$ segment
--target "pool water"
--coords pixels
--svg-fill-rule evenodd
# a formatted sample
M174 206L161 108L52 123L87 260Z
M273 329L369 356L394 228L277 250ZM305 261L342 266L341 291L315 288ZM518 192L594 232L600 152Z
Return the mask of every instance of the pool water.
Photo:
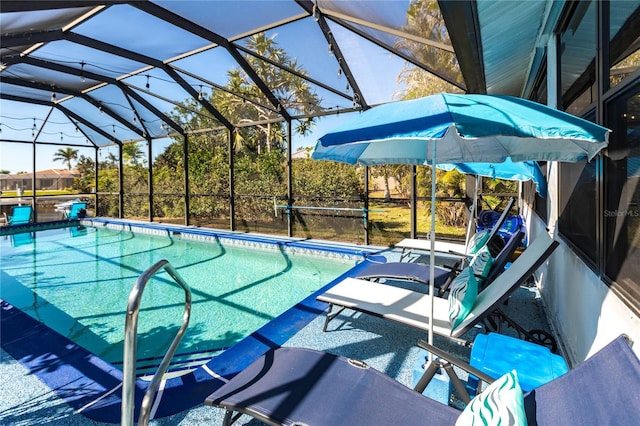
M215 242L200 242L169 235L159 236L112 229L83 226L7 236L0 241L0 264L1 298L107 361L119 365L122 361L125 314L129 293L140 274L159 260L167 258L192 289L192 309L189 327L177 351L173 369L187 369L207 361L218 352L231 346L352 267L354 260L290 252L283 249L263 249ZM163 271L148 282L143 295L138 326L138 361L140 374L144 373L144 367L157 365L180 327L184 311L184 291Z

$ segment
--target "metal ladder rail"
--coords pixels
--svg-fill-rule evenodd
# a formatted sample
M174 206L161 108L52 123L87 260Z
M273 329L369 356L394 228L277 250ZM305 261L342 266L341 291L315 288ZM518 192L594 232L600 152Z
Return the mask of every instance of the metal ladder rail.
M160 269L164 269L185 292L185 310L183 316L183 322L152 380L143 398L138 421L138 425L147 425L149 420L151 405L161 381L188 325L191 308L191 292L189 287L176 270L168 261L163 259L149 268L140 275L130 293L126 312L123 369L123 382L121 416L121 425L130 426L134 424L135 393L137 336L138 317L142 295L147 283Z

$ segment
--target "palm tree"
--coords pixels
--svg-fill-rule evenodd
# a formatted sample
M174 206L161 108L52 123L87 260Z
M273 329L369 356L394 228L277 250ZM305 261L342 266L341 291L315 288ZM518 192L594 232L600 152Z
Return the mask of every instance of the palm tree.
M72 160L78 159L78 150L70 147L62 148L55 152L53 157L53 161L61 161L67 164L68 170L72 170L72 163L71 165Z
M248 149L259 154L264 146L268 152L274 148L281 148L285 140L285 132L282 124L273 122L280 114L273 110L270 102L262 92L244 71L238 68L227 71L229 91L218 91L212 97L211 101L219 110L236 124L262 122L263 124L238 129L235 137L236 149ZM295 71L301 75L309 74L294 59L290 58L275 40L276 35L268 36L263 32L249 37L246 42L246 47L257 55L245 55L246 60L279 100L284 108L297 114L305 114L319 110L320 99L308 82L292 73L271 64L261 57ZM299 133L308 132L313 121L311 118L295 129ZM246 99L228 94L230 93L242 93ZM253 102L245 100L250 98Z
M407 11L406 22L403 29L407 32L445 45L451 45L449 35L443 18L436 0L412 0ZM399 39L395 44L396 48L415 58L446 76L452 81L459 83L463 82L462 76L455 53L408 39ZM462 92L459 88L447 81L418 67L411 65L406 65L397 78L403 85L402 92L396 95L401 99L412 99L443 92Z

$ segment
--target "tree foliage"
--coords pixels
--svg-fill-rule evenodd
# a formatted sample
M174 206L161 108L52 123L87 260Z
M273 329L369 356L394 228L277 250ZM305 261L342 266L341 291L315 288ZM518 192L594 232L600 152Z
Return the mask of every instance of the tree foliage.
M81 154L76 165L76 169L80 176L74 179L74 189L83 192L91 192L92 188L95 187L95 164L94 160L87 156Z
M78 158L78 150L70 147L60 148L55 152L53 157L53 161L60 161L66 163L68 170L72 170L72 161Z
M127 164L132 166L136 166L142 164L146 164L146 162L143 150L141 148L140 144L136 143L127 143L122 146L123 161Z
M187 99L171 112L172 119L192 131L188 136L188 174L191 197L190 210L193 216L214 220L228 214L230 188L229 181L229 144L233 147L234 194L243 219L249 221L273 221L273 197L287 198L287 163L286 154L288 146L286 123L281 121L281 114L259 87L243 69L234 68L227 71L225 90L216 90L202 95L228 120L237 126L231 134L220 125L196 99ZM294 74L271 63L277 63L302 75L307 75L306 71L279 46L275 37L260 33L247 38L246 48L256 55L244 54L245 58L284 108L291 114L310 114L319 111L320 99L308 82ZM361 184L354 167L336 163L296 160L293 175L294 197L324 196L357 197L361 195ZM183 192L184 173L183 138L178 136L153 162L154 191L157 199L162 194L179 194ZM314 128L314 118L294 121L294 131L304 135ZM127 160L125 170L135 164ZM170 213L160 210L153 213L162 215Z
M408 9L404 31L444 45L451 46L451 41L443 18L440 9L436 0L412 0ZM405 39L399 39L395 47L415 58L420 62L456 83L462 83L462 76L456 56L453 52L431 45L426 45L413 40ZM405 86L401 95L401 99L413 99L443 92L460 92L461 90L446 80L434 74L417 67L407 65L402 71L399 77L400 82Z
M293 184L295 193L309 197L325 197L345 199L361 198L364 192L362 179L363 173L355 167L342 163L338 163L326 161L319 161L308 159L301 159L294 162L294 175Z

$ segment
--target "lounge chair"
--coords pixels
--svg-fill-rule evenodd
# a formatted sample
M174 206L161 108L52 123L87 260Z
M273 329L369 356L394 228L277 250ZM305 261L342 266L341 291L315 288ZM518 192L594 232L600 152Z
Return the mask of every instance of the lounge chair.
M535 239L512 264L478 295L471 310L454 329L449 318L449 301L445 298L431 297L427 294L398 287L354 278L346 278L317 297L318 300L329 304L323 330L326 331L328 323L344 309L349 309L387 319L421 330L428 331L430 320L429 314L432 301L434 314L433 331L439 335L457 339L476 325L482 322L494 311L545 262L558 245L557 241L552 240L547 234L542 234ZM335 306L339 309L334 312Z
M29 205L23 205L19 206L15 206L12 208L12 212L10 216L8 216L7 221L8 225L18 225L27 224L31 222L32 211L32 207Z
M81 210L85 210L85 214L86 214L86 210L87 204L83 202L78 202L72 204L67 215L67 219L79 219L79 214Z
M385 263L372 263L357 273L356 278L378 281L382 279L389 279L411 281L425 284L429 284L430 272L430 265L416 262L389 262ZM483 287L487 285L503 272L506 266L512 258L524 238L524 231L522 230L515 232L502 248L496 255L491 268L485 280L483 280ZM461 267L460 262L466 261L466 258L458 258L458 262L454 264L453 268L447 265L434 266L435 276L434 286L439 290L439 295L445 294L454 272Z
M435 425L454 425L462 411L422 395L361 362L330 354L309 349L284 347L269 351L206 398L205 404L226 409L224 425L232 424L243 413L271 425L331 425L340 424L373 425L408 424ZM524 395L524 411L529 425L566 425L571 424L594 425L626 425L637 424L640 413L640 400L637 390L640 386L640 362L623 336L617 338L570 372ZM469 366L465 366L468 371L483 375ZM484 380L491 382L492 378L484 376Z
M429 239L416 239L408 238L402 240L394 246L397 248L402 248L401 258L406 258L415 250L429 252L431 249L431 243ZM466 244L446 241L435 240L434 251L441 253L448 253L460 256L466 256L468 252ZM508 214L515 202L514 198L510 198L507 205L498 219L496 219L495 225L491 230L488 239L488 243L494 242L496 238L501 238L498 233Z

